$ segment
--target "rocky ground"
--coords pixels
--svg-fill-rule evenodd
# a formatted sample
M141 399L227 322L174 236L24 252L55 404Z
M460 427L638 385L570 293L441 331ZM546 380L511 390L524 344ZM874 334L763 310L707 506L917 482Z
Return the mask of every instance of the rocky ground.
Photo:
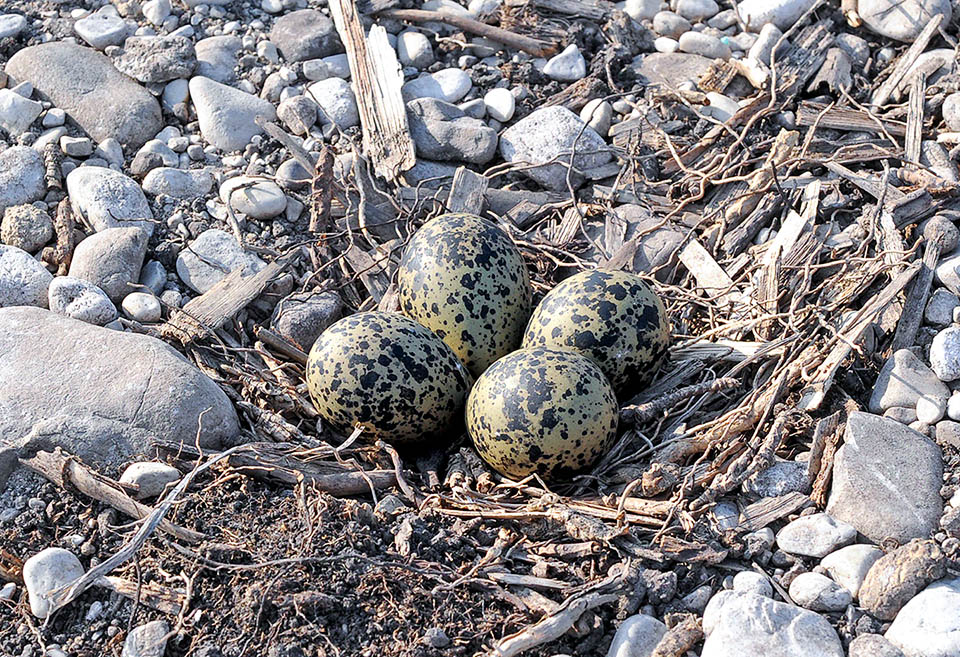
M960 189L960 81L956 53L960 6L947 0L647 0L568 2L564 0L372 1L357 6L373 57L397 64L402 120L392 170L366 122L386 102L351 70L352 46L325 0L65 0L0 4L0 654L23 657L195 657L373 655L841 656L955 657L960 654ZM496 220L522 248L538 297L571 272L596 266L633 271L648 279L667 304L675 337L671 360L622 412L619 443L592 471L568 483L509 482L484 467L462 434L415 452L348 440L318 423L303 381L304 352L333 320L360 310L397 308L393 277L405 240L424 221L448 208L469 209Z

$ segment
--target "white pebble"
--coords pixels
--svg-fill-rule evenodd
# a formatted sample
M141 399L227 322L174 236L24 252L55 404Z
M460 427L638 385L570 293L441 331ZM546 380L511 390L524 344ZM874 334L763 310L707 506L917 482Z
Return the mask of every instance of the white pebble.
M946 410L944 400L927 396L921 396L918 400L916 408L918 421L930 425L937 423L943 418Z
M581 79L586 76L586 62L575 43L570 45L561 52L550 59L544 67L543 72L544 74L554 80L563 81L576 81Z
M514 116L516 100L510 90L505 88L495 88L485 94L483 101L485 107L488 115L501 123L509 121Z
M29 597L31 612L38 618L46 618L54 609L48 597L52 591L72 582L84 574L84 569L78 558L66 549L52 547L44 550L27 559L23 567L22 575Z
M140 292L135 292L126 296L121 303L121 307L125 315L134 320L143 323L151 323L159 321L161 317L161 307L159 301L151 294Z
M679 43L677 40L667 37L659 37L654 40L654 46L657 51L661 53L673 53L677 51L679 47Z

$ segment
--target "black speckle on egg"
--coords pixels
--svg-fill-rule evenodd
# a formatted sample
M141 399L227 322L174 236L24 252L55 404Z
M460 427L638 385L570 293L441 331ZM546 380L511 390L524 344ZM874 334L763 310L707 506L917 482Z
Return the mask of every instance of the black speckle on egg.
M577 350L595 362L607 376L617 394L625 398L631 396L650 381L668 354L670 327L662 302L639 276L626 272L594 270L579 273L563 281L547 294L533 312L524 334L523 347L544 346Z
M466 413L467 430L479 454L492 468L509 477L520 478L534 474L550 479L562 478L591 465L609 449L616 437L618 408L614 393L603 372L589 359L573 351L539 347L534 347L514 352L498 360L479 377L468 398Z
M411 239L402 257L397 276L398 296L402 313L438 334L476 377L491 364L519 346L532 307L532 290L526 266L519 251L508 235L493 223L474 215L454 213L440 216L426 223Z
M365 312L346 317L333 324L316 340L309 354L306 375L309 393L321 418L341 433L349 434L357 424L362 425L369 436L395 443L408 443L428 441L456 423L458 411L463 407L472 378L450 348L437 336L416 322L398 313Z

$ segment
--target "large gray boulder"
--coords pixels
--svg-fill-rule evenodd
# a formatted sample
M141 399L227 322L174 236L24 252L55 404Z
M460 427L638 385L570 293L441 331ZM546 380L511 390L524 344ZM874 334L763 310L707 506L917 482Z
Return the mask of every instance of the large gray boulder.
M29 81L43 99L51 101L55 106L63 110L97 142L113 137L127 148L137 149L152 137L163 127L160 105L152 95L135 81L119 72L106 56L92 49L65 42L52 42L23 48L13 55L5 67L6 73L18 81Z
M198 435L201 447L216 448L238 436L237 415L224 392L170 346L151 337L98 327L36 307L0 308L0 408L0 442L16 447L49 448L57 445L88 462L118 466L127 461L150 454L150 437L193 445Z
M586 125L576 114L563 106L553 106L536 110L503 132L499 142L500 153L507 162L523 165L539 165L523 169L523 173L550 190L562 191L567 189L567 177L571 156L574 170L569 177L573 188L579 187L586 180L580 171L596 168L610 161L612 156L603 139L594 129Z
M844 657L844 651L839 638L828 620L816 613L751 593L721 591L712 598L703 615L703 629L706 637L701 655L705 657L741 657L745 655L758 655L785 657Z
M943 502L939 492L942 485L943 468L942 453L939 447L927 437L891 419L855 411L848 417L843 445L836 453L833 470L833 485L826 511L830 516L848 523L869 539L878 543L888 538L904 543L912 539L929 536L936 528L943 509Z

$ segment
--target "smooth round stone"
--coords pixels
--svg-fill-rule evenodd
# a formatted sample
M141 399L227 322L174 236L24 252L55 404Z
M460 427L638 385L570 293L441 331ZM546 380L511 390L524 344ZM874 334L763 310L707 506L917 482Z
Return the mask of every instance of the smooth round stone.
M472 82L468 74L464 70L453 68L446 68L432 74L419 77L404 84L402 88L403 98L408 101L416 98L429 97L454 103L465 97L472 87Z
M596 131L603 137L607 137L611 125L613 110L612 105L601 98L590 100L583 108L580 113L580 118Z
M167 464L158 462L136 462L126 468L119 479L119 483L136 485L139 489L134 497L141 500L155 497L161 494L167 486L180 480L181 474L179 470Z
M327 79L315 82L308 86L306 96L315 101L320 109L318 121L323 125L332 122L343 129L359 125L359 110L355 96L349 82L336 76Z
M34 306L48 308L48 288L53 277L40 263L23 250L12 246L0 245L0 308L10 306Z
M813 611L829 612L844 610L852 601L851 593L822 574L811 572L799 574L791 583L789 589L790 597L799 605Z
M667 631L667 627L659 620L651 616L643 614L637 614L626 619L621 623L607 652L607 657L638 657L651 654Z
M960 92L955 92L946 96L942 105L941 110L944 121L948 129L953 132L960 132Z
M676 4L676 13L688 20L695 23L704 21L716 15L720 10L718 4L713 0L679 0Z
M510 120L514 115L516 104L516 100L510 90L505 88L495 88L485 94L483 101L487 114L492 118L502 123Z
M623 10L626 13L634 20L638 22L645 20L652 19L660 9L661 5L661 0L626 0Z
M762 574L751 571L742 571L733 577L733 590L738 592L751 593L769 598L773 596L773 589L768 579Z
M704 33L689 31L680 36L679 41L679 50L687 53L696 54L713 59L729 59L732 53L729 47L718 38Z
M739 109L738 103L731 98L722 94L715 92L707 92L707 98L709 101L709 113L719 121L725 122L734 116Z
M825 513L818 513L807 516L803 516L789 523L777 535L777 542L780 548L787 553L821 558L838 548L852 543L856 538L857 530L848 523L834 519Z
M940 25L944 26L950 22L952 15L952 6L950 0L859 0L857 11L864 24L877 34L904 42L913 42L928 22L937 14L941 14L943 19Z
M50 547L28 558L23 566L23 579L28 593L31 611L37 618L45 619L54 609L48 597L51 592L72 582L84 574L84 569L78 558L72 553L62 548Z
M684 33L691 30L691 25L690 21L678 14L671 11L661 11L654 16L653 21L653 28L655 33L663 37L669 37L674 40L679 38Z
M125 315L131 319L143 323L151 323L158 322L161 318L161 307L159 301L156 297L151 294L142 292L136 292L126 295L121 303L121 307Z
M163 194L172 198L184 199L203 198L213 187L213 177L204 170L182 170L178 168L160 167L152 170L145 176L142 187L145 192L154 196Z
M407 30L399 34L397 38L397 55L401 65L424 69L434 63L435 59L431 45L428 38L420 32L412 30Z
M885 553L873 545L855 544L840 549L824 557L821 564L835 581L849 591L854 598L858 596L860 588L871 566Z
M24 16L16 14L2 14L0 17L0 39L15 36L27 27L27 21Z
M924 314L924 319L927 324L938 328L942 328L949 325L952 320L954 309L960 306L960 298L956 295L944 288L938 288L931 295L927 303Z
M942 419L946 411L946 401L942 399L926 396L921 396L918 400L916 409L917 411L917 418L919 422L930 425L937 423Z
M49 310L88 323L100 326L107 324L117 318L117 309L106 293L93 283L69 276L62 276L53 278L48 290Z
M143 5L142 12L145 18L154 26L161 26L170 17L172 8L170 0L150 0Z
M960 378L960 328L951 326L941 331L935 336L930 348L931 367L936 375L941 381L950 382Z
M271 14L275 14L279 13L283 11L283 3L279 0L262 0L261 5L261 9L267 13Z
M657 52L670 54L677 51L679 47L679 42L673 38L665 37L659 37L654 40L654 46Z
M221 186L219 192L220 199L225 203L229 203L234 210L254 219L268 219L282 214L286 208L287 199L280 186L271 181L242 176L238 176L225 181Z
M575 43L570 45L561 52L548 60L543 70L543 74L554 80L571 82L579 80L586 76L586 62Z
M960 392L954 392L947 402L947 416L954 421L960 422Z
M42 113L42 105L8 89L0 89L0 127L13 136L19 136L28 130L33 122Z

